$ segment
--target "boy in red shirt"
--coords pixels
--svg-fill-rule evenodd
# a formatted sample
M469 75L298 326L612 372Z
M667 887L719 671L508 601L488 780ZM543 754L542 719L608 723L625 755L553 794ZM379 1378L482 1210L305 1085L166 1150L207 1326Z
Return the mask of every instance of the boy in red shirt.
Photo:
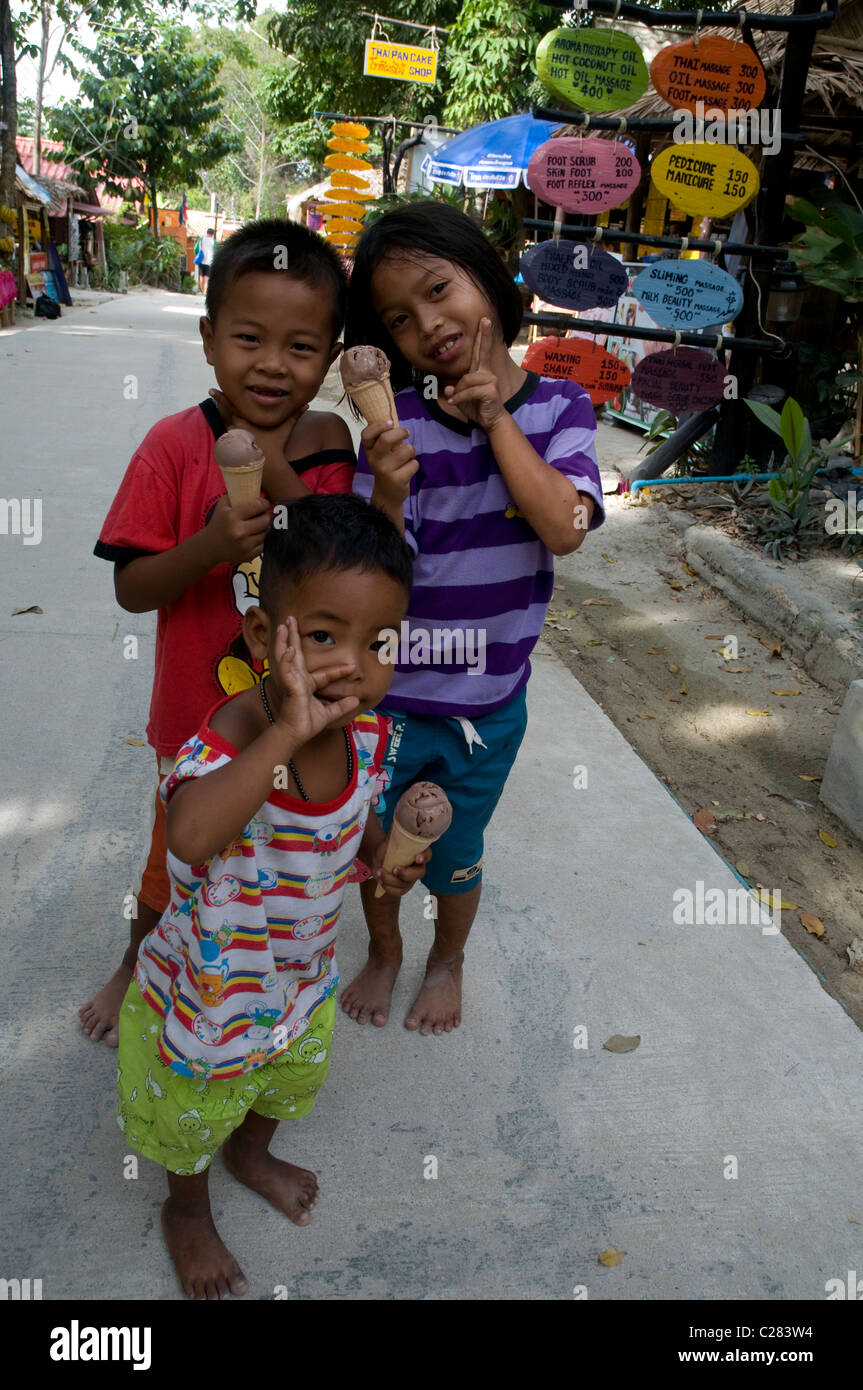
M208 285L205 316L199 321L205 354L220 387L214 398L156 423L135 453L99 536L95 554L114 563L116 597L122 608L134 613L158 610L154 682L147 736L157 755L160 780L170 772L177 752L216 701L258 683L263 669L247 649L241 628L246 610L257 603L260 557L274 504L314 492L350 492L356 458L347 424L336 414L307 410L342 347L338 341L345 315L347 282L341 260L323 238L296 223L276 219L248 224L218 248ZM164 809L157 791L151 849L132 917L129 949L109 982L79 1011L83 1031L116 1047L118 1012L130 980L140 942L156 926L169 901ZM214 455L214 442L230 425L251 430L265 456L262 498L230 506Z

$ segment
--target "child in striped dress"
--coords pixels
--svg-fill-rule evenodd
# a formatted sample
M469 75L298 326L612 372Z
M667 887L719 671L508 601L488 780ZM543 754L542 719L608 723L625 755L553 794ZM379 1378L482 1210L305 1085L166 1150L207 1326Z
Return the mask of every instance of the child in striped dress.
M358 853L388 894L401 895L421 876L431 851L424 850L407 869L383 868L385 837L372 806L388 735L384 718L373 711L385 694L393 668L378 660L382 630L404 618L411 579L411 552L388 519L354 496L309 496L288 504L288 527L267 532L260 575L260 601L244 615L244 637L253 656L268 666L262 682L220 702L181 750L164 787L171 896L167 910L140 946L135 971L120 1012L118 1061L119 1123L128 1142L166 1169L170 1194L161 1211L164 1234L183 1289L193 1299L217 1299L247 1292L247 1279L215 1229L208 1196L209 1163L220 1148L228 1171L298 1225L308 1224L318 1197L316 1175L269 1153L279 1120L296 1120L310 1111L329 1068L338 975L334 953L337 925L351 868Z

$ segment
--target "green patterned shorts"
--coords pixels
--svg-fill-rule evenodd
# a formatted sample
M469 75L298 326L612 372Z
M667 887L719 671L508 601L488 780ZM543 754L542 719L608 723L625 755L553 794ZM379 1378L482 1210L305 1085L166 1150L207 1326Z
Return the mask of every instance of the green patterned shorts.
M228 1136L242 1123L248 1111L277 1120L298 1119L310 1113L329 1069L336 1004L334 993L312 1013L309 1029L276 1060L236 1078L214 1080L194 1079L178 1075L163 1063L156 1046L161 1023L132 979L120 1013L118 1060L118 1124L131 1145L144 1155L181 1176L203 1172Z

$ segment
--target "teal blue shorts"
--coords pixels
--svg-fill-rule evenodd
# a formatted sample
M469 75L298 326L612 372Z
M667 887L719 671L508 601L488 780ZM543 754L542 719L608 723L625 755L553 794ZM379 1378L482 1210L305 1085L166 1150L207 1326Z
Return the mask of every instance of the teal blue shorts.
M391 776L375 808L386 831L390 828L394 806L405 789L419 780L430 780L443 787L454 809L451 827L432 846L432 857L422 881L425 891L444 896L470 891L481 881L484 836L518 752L527 726L526 691L524 687L511 701L492 713L470 719L486 748L475 742L469 747L460 724L454 718L421 716L383 708L378 711L392 719L392 731L382 771Z

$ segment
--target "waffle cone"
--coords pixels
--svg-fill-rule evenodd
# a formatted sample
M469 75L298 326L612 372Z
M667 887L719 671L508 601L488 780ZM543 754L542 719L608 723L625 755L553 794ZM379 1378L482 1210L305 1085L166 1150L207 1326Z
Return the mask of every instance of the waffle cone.
M383 420L391 419L395 428L399 425L394 398L389 377L381 379L370 379L353 386L345 387L347 393L361 412L368 424L376 423Z
M416 835L407 831L394 819L389 835L383 867L390 870L396 867L406 867L413 863L415 856L433 844L440 836L427 837ZM375 897L384 896L385 889L380 883L376 886Z
M263 460L257 467L234 467L218 465L226 487L231 507L242 501L258 499L261 492L261 483L264 464Z

